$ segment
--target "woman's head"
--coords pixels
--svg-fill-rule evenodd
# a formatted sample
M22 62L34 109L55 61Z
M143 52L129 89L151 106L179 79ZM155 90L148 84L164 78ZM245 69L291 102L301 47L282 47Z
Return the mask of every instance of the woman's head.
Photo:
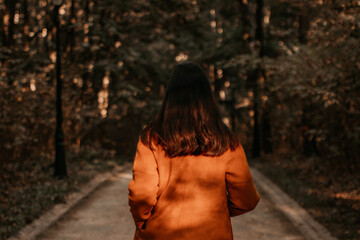
M159 117L164 118L165 123L169 120L176 120L182 122L185 120L194 120L192 124L200 124L210 119L215 114L218 112L215 100L213 96L209 82L203 70L196 64L187 62L177 66L174 71L171 80L167 89L165 95Z
M203 70L196 64L188 62L177 65L172 76L164 97L161 109L155 120L147 127L142 135L142 141L151 148L151 142L155 141L155 144L160 144L169 157L189 155L204 155L215 156L220 155L230 148L233 150L238 146L238 141L232 132L225 126L221 120L221 116L214 97L212 93L210 84Z

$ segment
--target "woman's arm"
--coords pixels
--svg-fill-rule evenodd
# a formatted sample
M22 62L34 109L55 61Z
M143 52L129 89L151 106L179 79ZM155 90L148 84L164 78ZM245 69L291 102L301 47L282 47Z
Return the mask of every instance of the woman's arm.
M128 194L130 210L132 214L137 228L140 229L143 227L144 223L150 216L153 208L157 202L158 181L159 177L158 178L157 164L152 150L147 147L139 140L133 166L133 178L129 184L129 196Z
M252 176L250 172L245 153L241 145L234 151L230 153L231 157L227 165L226 174L226 180L228 196L228 206L231 217L243 214L254 209L260 199L260 195L259 195L253 182Z

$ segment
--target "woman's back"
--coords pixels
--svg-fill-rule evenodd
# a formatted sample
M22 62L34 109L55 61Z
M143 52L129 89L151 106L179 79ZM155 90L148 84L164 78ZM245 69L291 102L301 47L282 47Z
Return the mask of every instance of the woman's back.
M253 183L244 152L241 146L233 151L227 151L220 156L212 157L200 155L196 156L184 156L172 158L167 157L163 149L159 146L151 150L139 141L134 164L134 178L129 186L129 201L133 214L139 218L146 216L147 210L150 217L141 223L138 227L135 239L218 239L232 239L232 234L230 217L244 213L253 209L259 200L259 196Z

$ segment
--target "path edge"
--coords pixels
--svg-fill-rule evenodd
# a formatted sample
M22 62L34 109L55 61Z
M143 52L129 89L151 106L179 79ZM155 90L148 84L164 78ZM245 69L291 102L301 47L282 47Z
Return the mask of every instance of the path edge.
M48 211L41 216L30 223L23 228L13 236L6 240L34 240L43 232L55 223L75 206L83 199L93 192L109 179L116 173L124 172L130 168L125 164L123 165L117 165L111 170L107 172L98 174L92 179L87 183L82 186L78 192L74 192L69 194L66 198L66 203L60 203L55 205Z
M278 210L284 214L291 222L303 235L306 239L311 240L337 240L325 227L318 222L303 208L294 200L290 197L284 192L275 184L258 170L251 166L251 172L253 176L254 180L257 184L257 187L262 189L268 196L270 200Z

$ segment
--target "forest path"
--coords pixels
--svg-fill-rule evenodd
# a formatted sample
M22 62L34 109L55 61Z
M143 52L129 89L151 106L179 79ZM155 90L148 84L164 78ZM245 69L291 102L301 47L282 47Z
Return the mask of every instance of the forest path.
M132 240L135 229L131 215L129 211L127 195L128 193L128 184L131 178L131 173L128 171L123 173L118 173L107 180L98 188L82 200L49 228L38 236L36 240L78 240L82 239L93 240L123 240ZM306 239L294 225L292 225L282 212L279 211L270 200L267 192L263 190L262 183L257 181L257 173L254 177L255 182L261 195L261 199L255 210L243 215L232 218L232 222L234 235L234 239L279 240L279 239L290 240L301 240Z

